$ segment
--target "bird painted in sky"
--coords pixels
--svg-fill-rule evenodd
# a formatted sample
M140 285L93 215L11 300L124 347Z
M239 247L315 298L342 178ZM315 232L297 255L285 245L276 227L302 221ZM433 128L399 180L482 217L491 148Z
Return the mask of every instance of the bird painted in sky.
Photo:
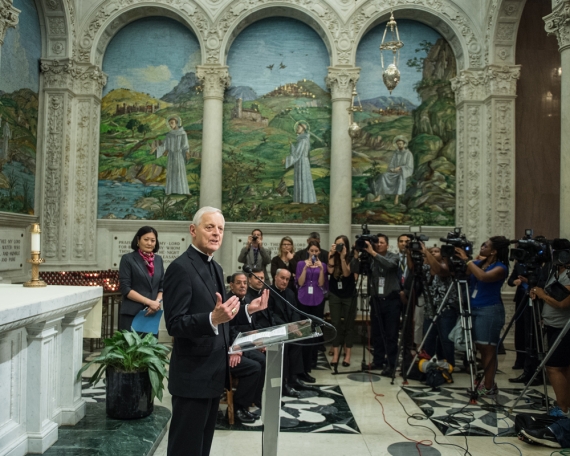
M274 64L272 64L265 67L268 68L270 70L272 70L274 66Z
M282 63L284 62L281 62L279 68L280 69L285 69L286 67L287 66Z

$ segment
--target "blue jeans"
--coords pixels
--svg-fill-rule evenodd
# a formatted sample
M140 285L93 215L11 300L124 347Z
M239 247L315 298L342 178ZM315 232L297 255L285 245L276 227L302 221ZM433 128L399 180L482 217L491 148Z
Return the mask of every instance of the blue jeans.
M441 313L438 318L435 326L430 332L424 344L424 350L431 356L437 355L438 360L446 359L450 365L455 366L455 350L454 343L448 338L449 334L455 325L458 317L458 310L452 307L446 307ZM426 317L424 321L423 330L425 335L432 321Z

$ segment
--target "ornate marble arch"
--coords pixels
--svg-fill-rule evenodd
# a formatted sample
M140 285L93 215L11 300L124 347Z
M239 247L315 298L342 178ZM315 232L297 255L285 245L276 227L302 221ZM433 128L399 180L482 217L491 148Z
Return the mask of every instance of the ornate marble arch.
M101 66L106 47L116 33L126 25L138 19L151 16L159 16L172 18L186 26L194 33L199 43L202 54L202 61L205 61L205 39L209 28L210 20L206 12L196 3L190 0L180 0L175 4L168 0L155 0L152 6L148 6L148 2L140 0L133 0L128 2L117 0L106 0L96 8L82 26L78 36L76 60L81 63L90 63Z
M260 0L244 1L233 3L223 10L209 32L206 43L207 49L207 64L225 63L231 45L240 32L253 23L262 19L272 17L286 17L296 19L310 26L322 39L329 53L331 66L338 64L338 35L334 32L339 29L341 21L334 10L324 1L285 1L281 0L275 1L266 1Z
M520 20L526 1L527 0L492 0L488 10L485 35L486 50L485 61L488 64L507 65L515 63L515 55L516 41Z
M478 68L483 66L483 50L478 30L466 13L451 1L435 0L416 0L412 2L405 0L397 0L393 2L396 19L412 19L426 24L438 31L450 44L456 57L458 71L469 68ZM339 59L346 63L355 61L356 50L361 39L368 31L376 25L389 19L391 3L386 0L376 0L371 2L367 2L354 12L345 27L340 31L340 35L344 37L342 55Z

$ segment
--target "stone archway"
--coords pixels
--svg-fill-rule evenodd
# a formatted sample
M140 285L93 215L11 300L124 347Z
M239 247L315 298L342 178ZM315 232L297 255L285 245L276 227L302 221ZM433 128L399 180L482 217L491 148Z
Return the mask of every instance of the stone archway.
M494 0L491 4L489 8L486 22L487 26L485 38L487 53L485 61L490 64L506 65L515 63L515 51L517 35L520 21L526 0Z

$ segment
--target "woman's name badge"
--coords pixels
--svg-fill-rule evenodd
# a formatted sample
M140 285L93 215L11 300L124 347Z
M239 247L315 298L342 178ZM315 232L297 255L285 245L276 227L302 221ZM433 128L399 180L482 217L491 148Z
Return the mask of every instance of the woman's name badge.
M313 293L313 288L314 287L310 286L308 288L308 294L312 295Z
M343 286L342 288L342 282L338 282L337 285L338 290L342 290Z
M380 295L384 294L384 291L385 279L386 278L382 277L380 278L379 279L378 290L378 294Z

